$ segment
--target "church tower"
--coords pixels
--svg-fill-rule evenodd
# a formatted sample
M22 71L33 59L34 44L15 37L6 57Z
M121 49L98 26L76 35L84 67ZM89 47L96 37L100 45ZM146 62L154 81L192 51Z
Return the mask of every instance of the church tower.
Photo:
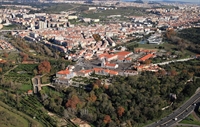
M102 60L101 67L105 67L105 58Z

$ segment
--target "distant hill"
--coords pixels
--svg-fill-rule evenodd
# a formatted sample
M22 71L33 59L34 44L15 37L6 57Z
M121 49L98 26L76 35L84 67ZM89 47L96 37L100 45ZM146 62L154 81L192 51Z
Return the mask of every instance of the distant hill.
M140 3L145 3L141 0L121 0L125 2L129 2Z
M148 4L161 4L157 1L149 1Z
M136 0L133 2L138 3L145 3L141 0Z
M163 0L163 2L172 3L188 3L190 2L186 2L179 0Z

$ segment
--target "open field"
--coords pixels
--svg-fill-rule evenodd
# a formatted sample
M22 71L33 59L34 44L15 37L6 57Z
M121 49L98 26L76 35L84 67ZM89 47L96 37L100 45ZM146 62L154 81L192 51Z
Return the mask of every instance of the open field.
M155 49L159 47L159 45L153 44L139 44L139 48L151 49Z

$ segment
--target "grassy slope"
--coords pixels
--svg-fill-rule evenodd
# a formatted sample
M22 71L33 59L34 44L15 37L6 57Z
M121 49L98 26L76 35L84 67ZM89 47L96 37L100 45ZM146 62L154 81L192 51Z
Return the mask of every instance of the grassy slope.
M181 123L185 124L189 124L200 125L200 121L198 121L192 114L190 115L180 122Z
M129 16L133 16L133 15L137 16L141 16L145 14L141 13L141 11L138 11L133 8L129 7L126 8L120 8L112 10L103 10L98 12L90 11L85 11L82 15L83 17L92 18L106 18L107 16L114 15Z
M20 127L24 126L22 127L27 127L29 126L29 122L25 119L18 115L12 112L11 112L8 110L0 106L0 123L1 127Z
M3 127L28 127L32 122L35 125L37 125L37 127L42 127L42 125L38 122L33 119L25 114L16 110L15 109L10 107L4 103L0 101L0 112L3 111L5 111L7 115L8 116L12 116L8 118L11 118L6 120L8 121L2 120L2 117L0 113L0 126ZM11 121L14 125L14 126L10 123ZM18 121L20 122L15 122ZM16 124L19 123L21 124ZM4 116L5 118L5 115Z
M56 4L58 5L54 5L47 8L43 10L44 12L49 13L60 13L62 11L67 11L74 8L76 5L74 4Z
M37 64L20 64L18 67L13 70L7 75L5 75L6 79L9 80L13 80L11 81L21 83L20 91L21 90L27 92L25 91L32 89L31 80L32 77L34 76L32 71L37 67ZM20 74L19 72L22 72L20 71L25 72Z
M181 30L178 34L178 36L182 38L190 41L196 44L199 44L200 42L200 37L199 39L200 33L200 28L190 28L192 29L187 29Z

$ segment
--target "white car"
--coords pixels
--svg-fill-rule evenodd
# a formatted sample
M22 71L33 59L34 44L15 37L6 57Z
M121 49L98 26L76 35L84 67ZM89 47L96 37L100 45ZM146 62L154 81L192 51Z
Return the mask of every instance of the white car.
M177 118L174 118L175 121L177 121Z

